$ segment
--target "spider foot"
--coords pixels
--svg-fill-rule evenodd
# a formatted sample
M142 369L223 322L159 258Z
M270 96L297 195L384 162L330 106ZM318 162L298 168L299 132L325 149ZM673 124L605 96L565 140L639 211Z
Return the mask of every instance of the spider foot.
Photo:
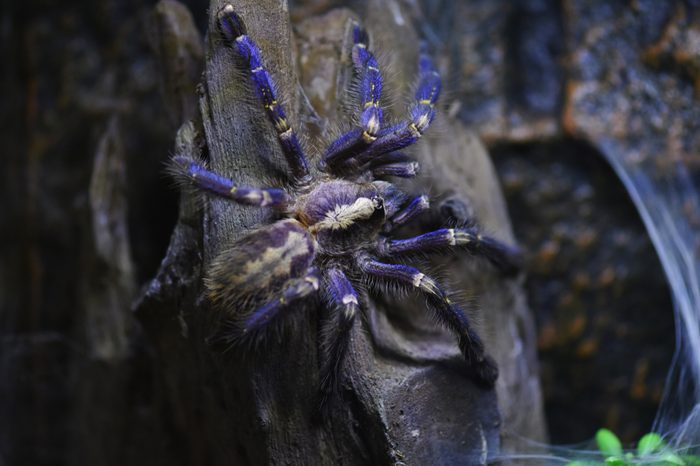
M468 364L468 374L477 385L489 389L494 387L499 374L498 368L494 359L490 356L484 353L479 355L475 355L472 341L466 338L461 338L459 346L463 353Z

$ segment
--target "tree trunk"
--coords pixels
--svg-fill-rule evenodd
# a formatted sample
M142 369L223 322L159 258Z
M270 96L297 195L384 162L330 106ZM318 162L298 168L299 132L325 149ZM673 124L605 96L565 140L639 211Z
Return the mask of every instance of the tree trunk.
M254 352L234 347L223 354L205 343L221 323L220 313L202 298L201 275L218 251L256 226L272 221L268 210L244 207L219 199L208 199L202 212L191 211L187 197L164 265L138 305L138 314L165 370L159 371L169 389L167 410L183 410L181 446L187 445L196 463L313 464L464 464L479 463L498 452L501 420L495 391L479 389L466 376L453 337L443 332L429 331L422 304L390 297L372 300L361 325L353 333L340 399L332 404L332 413L320 422L315 420L316 392L319 387L316 337L318 309L291 309L285 317L287 329L278 339L271 338ZM323 96L324 90L341 81L346 66L341 61L348 21L357 16L347 11L335 11L299 24L299 40L294 43L285 2L233 2L246 23L250 35L256 40L286 102L291 121L304 133L328 141L328 128L348 118L331 103L343 99L343 88ZM225 47L215 33L214 17L225 2L211 2L205 70L199 98L201 120L180 129L180 137L185 141L176 151L208 155L212 168L245 184L263 185L273 171L284 169L272 128L262 120L262 110ZM488 348L498 357L502 373L498 388L510 427L543 436L538 392L528 393L519 387L531 387L534 361L531 354L514 359L509 356L517 344L533 350L531 321L518 284L475 268L467 256L447 259L442 265L454 288L472 293L479 300ZM428 189L438 200L434 214L462 205L488 228L508 241L513 241L502 198L484 148L462 125L443 114L442 127L419 146L418 155L427 175L417 183L406 183L406 189L417 192ZM385 86L406 95L416 71L418 36L408 22L399 25L392 16L360 14L371 33L377 32L373 43L380 57L385 49L396 74ZM299 87L293 53L301 63L323 61L323 67L301 67L307 93ZM329 105L316 112L309 106L310 100ZM382 10L383 4L366 4L366 12ZM402 118L403 106L396 105L392 117Z

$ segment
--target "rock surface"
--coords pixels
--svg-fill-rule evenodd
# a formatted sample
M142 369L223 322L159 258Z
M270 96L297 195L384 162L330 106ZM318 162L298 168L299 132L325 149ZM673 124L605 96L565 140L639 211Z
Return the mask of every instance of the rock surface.
M698 2L633 2L629 4L567 0L477 1L465 2L424 2L423 7L437 41L447 48L453 77L460 87L458 114L494 148L495 160L504 179L517 236L530 254L528 292L538 322L545 378L544 387L553 441L570 443L591 437L600 426L611 427L630 443L650 429L674 349L673 312L663 268L651 250L649 234L633 213L630 197L618 183L634 179L645 191L636 193L635 208L651 215L651 223L664 224L663 211L678 224L669 228L698 236L697 196L691 182L698 179L698 102ZM584 163L580 158L598 158Z

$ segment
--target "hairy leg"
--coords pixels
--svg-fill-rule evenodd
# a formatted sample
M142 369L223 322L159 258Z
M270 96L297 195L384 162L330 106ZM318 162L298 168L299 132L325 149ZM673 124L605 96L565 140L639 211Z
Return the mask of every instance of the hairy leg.
M323 409L327 401L337 389L350 338L351 332L359 307L359 301L357 293L348 279L341 269L334 267L327 271L324 277L324 288L326 292L327 309L329 313L324 317L321 328L319 350L321 408Z
M393 283L408 289L416 290L426 297L429 305L444 324L458 336L459 346L477 382L487 387L493 387L499 373L494 360L485 353L483 342L471 325L466 313L451 301L446 293L435 280L424 274L414 267L403 265L383 263L370 257L364 257L357 262L363 272L385 283Z
M408 204L403 207L391 217L387 221L384 226L384 231L388 233L392 231L396 228L409 222L428 209L430 205L429 198L425 195L421 195L413 198Z
M289 202L289 197L283 189L275 188L256 188L237 185L235 182L206 168L203 163L184 156L176 156L171 159L169 170L173 176L183 184L187 184L199 189L236 202L242 204L263 207L267 206L278 207L284 206Z
M273 80L264 65L261 53L254 41L248 36L244 22L234 10L232 5L227 4L218 12L218 24L219 30L227 45L236 52L238 56L246 65L250 73L251 79L258 95L263 104L269 120L273 123L281 148L294 177L296 182L302 182L307 180L309 176L309 169L308 162L294 130L289 124L284 109L279 101Z
M247 335L257 334L267 326L279 313L290 305L317 292L320 285L320 278L318 270L313 266L303 278L292 280L280 293L278 297L269 301L244 318L240 328L243 338Z
M371 170L375 178L378 178L388 176L393 176L401 178L412 178L418 175L420 167L417 162L400 162L402 163L397 163L382 165Z
M402 149L415 143L429 127L436 114L435 104L440 93L441 83L440 77L431 59L422 48L419 60L419 70L418 83L414 97L415 101L409 111L410 119L379 131L378 138L368 148L356 156L358 163L362 164L378 156Z
M475 227L465 227L461 228L444 228L410 238L397 240L384 238L380 241L378 249L379 253L382 257L394 257L434 251L457 249L465 250L476 256L485 258L500 271L507 275L517 274L521 268L522 258L518 249L491 237L482 235Z
M380 104L380 100L383 86L382 76L376 59L368 47L368 37L365 31L359 25L355 25L353 31L353 43L352 57L355 71L359 78L358 89L361 110L359 118L359 126L341 135L330 144L323 157L323 164L331 169L339 167L343 162L364 150L376 139L381 127L383 119L383 110Z

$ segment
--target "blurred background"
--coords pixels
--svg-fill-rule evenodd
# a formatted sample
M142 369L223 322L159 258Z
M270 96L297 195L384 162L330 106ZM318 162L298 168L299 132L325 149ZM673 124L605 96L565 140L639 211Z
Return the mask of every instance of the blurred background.
M417 29L447 67L448 111L475 130L486 144L501 181L516 236L527 256L526 294L536 322L543 394L551 443L572 443L589 439L599 427L610 427L629 443L650 430L660 403L676 345L673 293L638 206L649 193L667 201L667 214L692 230L699 224L694 197L700 150L700 3L695 0L660 1L490 0L435 1L387 0L386 15L395 1L410 12ZM120 464L164 462L164 458L142 456L152 432L166 428L162 418L178 416L154 409L154 382L148 345L141 339L129 342L90 333L86 320L111 318L92 312L97 308L130 306L141 287L156 273L177 217L177 194L163 174L163 166L172 148L180 112L163 102L160 76L166 42L154 14L155 0L96 0L89 2L5 1L0 6L2 173L0 304L0 464L75 464L86 432L98 428L132 446L103 453ZM126 202L113 217L100 217L95 170L107 170L98 176L121 177ZM361 1L297 0L288 5L293 24L340 6L360 9ZM206 29L208 1L186 0L202 38ZM646 191L635 200L621 172L647 179ZM203 58L193 38L189 73L196 82ZM125 163L106 167L98 162L109 149L122 151ZM107 222L120 241L110 243L96 233L95 225ZM86 416L95 402L113 404L114 412ZM100 354L119 355L108 363L85 348L97 340ZM119 319L114 325L137 325Z

